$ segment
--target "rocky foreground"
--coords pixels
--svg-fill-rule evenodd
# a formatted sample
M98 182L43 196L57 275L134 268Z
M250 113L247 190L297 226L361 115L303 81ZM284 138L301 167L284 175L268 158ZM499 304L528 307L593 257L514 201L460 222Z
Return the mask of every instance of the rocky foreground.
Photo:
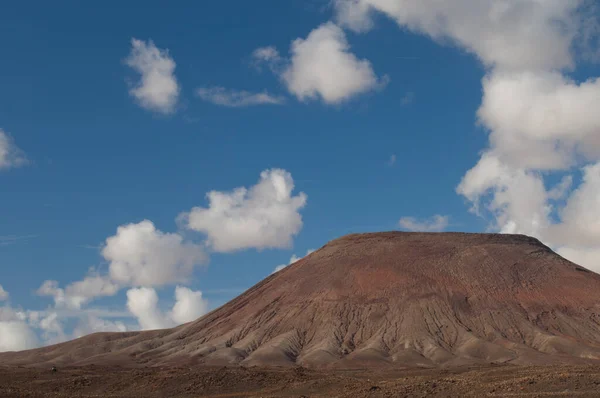
M0 367L0 397L12 398L23 397L179 397L346 397L351 398L410 397L600 397L600 368L590 366L534 367L502 366L445 369L399 370L388 372L358 370L330 372L300 368L289 368L285 369L188 367L124 369L89 366L72 368L61 368L54 374L47 369L15 368Z

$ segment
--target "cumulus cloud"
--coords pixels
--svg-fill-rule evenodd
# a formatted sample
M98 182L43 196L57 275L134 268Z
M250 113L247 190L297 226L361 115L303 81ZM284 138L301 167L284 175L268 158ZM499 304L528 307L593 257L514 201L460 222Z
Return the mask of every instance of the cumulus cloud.
M364 33L373 27L375 12L385 15L396 21L401 27L443 43L455 45L475 55L487 68L483 82L483 100L477 114L480 125L489 131L489 145L476 165L467 172L457 188L457 192L469 200L475 213L493 219L490 229L506 233L522 233L536 236L556 249L566 257L581 262L585 266L597 268L600 237L599 220L600 208L597 164L600 160L600 120L597 112L589 111L600 106L600 81L597 77L577 82L564 73L576 67L577 50L585 49L584 57L597 52L597 48L590 48L600 30L593 3L584 0L514 1L479 0L458 0L450 2L430 0L335 0L338 24ZM573 190L572 169L578 167L583 175L583 182ZM563 175L559 185L546 189L547 178Z
M291 174L283 169L272 169L261 172L259 183L249 189L244 187L237 188L230 192L211 191L207 195L209 203L208 208L198 207L193 208L189 213L182 214L181 218L189 229L206 234L208 245L217 252L231 252L244 249L286 248L290 246L293 238L302 228L302 218L299 212L306 204L307 197L303 192L293 197L294 184Z
M0 301L3 301L8 300L9 296L9 294L0 284Z
M482 104L478 112L479 121L491 130L490 141L493 152L502 162L512 166L528 169L549 170L561 170L576 165L582 158L588 161L600 158L600 115L590 109L600 109L600 79L591 79L579 84L559 73L542 71L529 72L507 73L494 72L485 77L483 83L484 95Z
M134 288L127 291L127 306L129 310L138 320L140 327L144 330L161 329L173 326L171 321L162 314L158 307L158 296L155 290L151 288Z
M54 280L45 280L36 292L39 296L54 297L55 305L60 306L64 305L76 307L80 307L77 304L77 299L73 302L65 297L64 289L60 288L58 282Z
M207 257L200 245L184 242L181 235L161 232L148 220L135 224L130 224L119 227L116 234L108 238L102 250L102 255L109 263L109 275L101 275L93 269L84 279L72 283L63 288L54 280L46 280L37 291L38 295L54 298L54 306L45 311L16 311L7 306L0 308L0 338L6 339L6 346L0 345L1 350L31 348L41 345L54 344L95 332L120 332L132 329L121 320L111 320L106 318L130 318L133 314L142 329L164 328L195 319L207 312L208 304L201 293L178 285L175 291L175 304L170 312L164 314L158 307L158 297L152 286L160 286L186 281L196 265L205 261ZM112 296L125 286L145 286L127 291L127 305L129 312L124 314L84 307L91 301L99 297ZM5 300L9 296L0 285L0 297ZM20 331L24 334L22 338L6 334Z
M476 166L467 172L457 189L458 193L464 196L473 203L475 212L480 215L484 215L486 210L491 212L496 220L492 228L505 233L518 233L537 236L548 227L549 222L548 218L551 209L546 200L546 191L542 177L539 173L508 166L491 154L484 154ZM486 201L482 210L481 201Z
M61 308L79 309L85 304L98 297L111 296L115 295L119 291L119 286L111 281L106 277L98 275L91 275L81 280L68 285L65 289L60 288L57 281L48 280L43 283L37 291L37 295L53 297L56 307Z
M10 321L0 321L0 352L11 351L19 351L38 347L39 343L38 338L30 327L24 322L16 320Z
M196 94L203 100L218 105L229 107L245 107L259 105L279 105L284 103L285 99L280 96L274 96L265 91L258 93L254 93L242 90L234 90L221 87L205 87L197 89Z
M558 244L588 248L584 251L588 257L590 253L597 253L600 249L600 162L595 164L586 166L582 169L583 173L583 178L581 184L570 194L564 207L560 209L559 213L561 221L559 224L553 225L549 228L547 239ZM600 258L596 259L600 262Z
M203 297L201 291L193 291L190 289L185 287L177 286L175 290L175 297L176 301L170 314L171 319L178 324L186 323L195 320L208 312L208 302Z
M0 317L3 333L24 330L22 340L6 337L12 347L18 348L57 343L98 331L124 331L136 328L117 318L136 318L141 329L165 328L197 319L208 311L208 303L201 292L181 286L175 288L175 303L169 311L161 311L158 296L153 287L183 283L188 280L196 266L208 260L202 245L185 241L182 235L177 233L165 233L157 229L150 220L118 226L115 236L108 237L100 252L109 265L108 275L102 275L93 269L81 280L70 283L64 289L56 280L46 280L37 291L38 295L52 298L55 304L45 311L15 310L7 306L0 308ZM303 193L293 196L293 180L288 172L278 169L264 171L258 184L248 189L239 188L228 194L216 192L209 194L209 209L196 208L185 216L190 226L207 231L210 246L222 251L228 251L251 247L259 248L287 246L302 227L302 219L298 212L306 204L306 197ZM127 312L123 314L86 307L93 299L114 295L123 287L132 287L127 293ZM6 300L9 296L0 285L0 300ZM219 230L221 221L225 221L223 230ZM19 341L28 343L18 345Z
M597 273L600 273L600 248L595 247L577 246L571 247L560 247L557 249L557 253L568 260L574 263L585 266L587 268Z
M21 166L27 163L27 159L23 153L21 149L16 146L12 138L2 129L0 129L0 170L13 168Z
M289 91L302 101L312 99L321 98L325 103L336 104L345 101L352 97L375 89L387 83L387 78L380 79L376 76L369 61L365 59L359 59L349 51L350 47L343 30L334 24L330 22L322 25L311 32L306 39L298 38L292 42L290 63L283 72L281 76Z
M388 77L379 78L374 72L371 64L368 60L357 58L350 50L350 46L343 30L332 22L328 22L311 31L305 39L299 37L291 43L289 59L282 58L274 47L263 47L254 51L253 57L257 64L267 64L274 73L278 75L286 86L289 92L302 101L319 99L328 104L338 104L358 95L384 86L389 81Z
M80 319L77 325L74 329L72 335L73 338L78 338L92 333L103 332L124 332L128 331L127 326L121 321L111 321L89 314L88 315Z
M131 41L132 47L131 51L124 63L140 74L140 80L130 89L130 93L142 107L149 110L167 114L174 112L178 99L180 91L180 87L174 74L176 63L169 54L167 50L163 50L156 47L152 40L146 42L133 38Z
M127 291L127 306L129 310L138 320L141 330L147 330L162 329L172 327L178 324L189 322L198 318L206 313L208 308L208 303L204 300L200 291L193 291L188 288L177 286L175 292L175 297L176 301L171 311L167 313L162 312L158 305L159 300L156 291L151 288L134 288Z
M22 350L36 348L42 345L56 344L91 333L109 331L126 331L127 327L120 321L111 321L104 318L120 318L129 317L130 314L104 310L71 308L67 307L69 302L64 290L59 288L55 281L46 281L39 290L43 293L59 297L55 306L43 311L16 309L8 305L0 306L0 352ZM76 325L72 332L66 332L65 327L75 318Z
M37 336L32 329L26 322L22 314L20 314L8 306L2 306L0 309L0 352L11 351L17 351L34 348L40 344Z
M272 273L272 274L282 270L283 269L292 264L307 256L315 251L315 249L308 249L304 257L299 257L294 254L295 255L292 255L288 263L277 266Z
M110 262L109 271L111 279L118 284L137 286L157 286L185 282L191 275L195 266L206 262L207 258L201 246L193 243L184 242L183 237L176 233L165 233L157 229L151 221L145 220L136 224L129 224L118 227L116 235L109 237L102 251L103 257Z
M92 274L84 278L83 280L72 283L66 287L65 292L67 297L77 297L81 304L87 303L91 299L97 297L113 296L118 292L119 286L107 277L96 274Z
M549 68L554 69L574 66L570 51L573 39L578 36L578 15L575 11L582 4L582 0L555 0L543 1L521 0L508 1L486 0L455 0L450 2L435 0L335 0L338 23L359 32L369 30L373 25L373 13L381 13L393 19L402 27L416 33L425 35L437 41L453 43L474 54L487 66L513 70Z
M56 312L51 312L43 317L35 324L42 332L42 337L46 345L47 344L56 344L64 342L68 340L69 336L65 333L63 325L59 316Z
M399 226L409 231L430 232L440 232L444 230L448 227L449 221L449 216L436 215L426 220L418 220L412 217L404 217L399 220Z
M573 184L573 180L572 176L568 175L563 177L560 182L549 191L547 195L549 200L558 200L564 198L570 191Z

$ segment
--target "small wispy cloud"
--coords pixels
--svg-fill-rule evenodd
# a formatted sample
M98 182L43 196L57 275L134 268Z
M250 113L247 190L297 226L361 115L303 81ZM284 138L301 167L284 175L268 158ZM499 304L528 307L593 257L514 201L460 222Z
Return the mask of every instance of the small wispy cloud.
M32 239L38 237L38 235L2 235L4 236L0 236L0 246L6 246L15 244Z
M203 100L218 105L229 107L244 107L260 105L280 105L285 103L285 98L280 96L274 96L265 91L257 93L254 93L242 90L227 89L223 87L203 87L197 89L196 92L197 96Z
M406 106L414 102L415 96L416 95L412 92L408 92L402 97L401 102L401 104L402 106Z
M439 232L443 231L448 227L449 223L449 216L436 215L426 220L419 220L415 218L411 217L404 217L399 220L399 226L404 229L409 231L418 232Z
M387 165L391 167L392 166L396 163L397 159L397 158L395 154L392 154L389 159L387 163Z
M82 244L84 245L79 245L78 247L87 249L96 250L100 250L102 248L102 244L94 245L86 244Z
M260 47L253 51L252 56L253 61L252 64L256 69L261 70L263 65L267 65L270 70L275 73L279 73L283 67L285 61L280 55L277 49L274 46Z

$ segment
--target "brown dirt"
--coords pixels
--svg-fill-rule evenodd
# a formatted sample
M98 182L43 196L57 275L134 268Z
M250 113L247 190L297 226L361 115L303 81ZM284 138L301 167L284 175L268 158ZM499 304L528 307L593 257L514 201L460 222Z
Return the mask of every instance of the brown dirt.
M232 367L226 368L194 367L109 368L93 366L61 368L54 374L48 369L31 368L0 367L0 396L5 398L34 397L208 397L346 397L350 398L417 397L600 397L600 368L590 366L532 367L502 365L487 367L442 369L396 370L386 372L362 370L346 371L325 371L300 368L254 368Z
M314 369L371 368L381 372L414 367L452 368L468 365L504 364L528 365L571 365L598 364L600 359L600 276L562 258L533 238L517 235L447 233L435 234L390 232L386 233L351 235L332 241L319 250L261 282L224 306L195 321L173 329L144 332L94 334L74 341L30 351L0 354L0 364L36 366L110 365L123 367L219 365L306 367Z

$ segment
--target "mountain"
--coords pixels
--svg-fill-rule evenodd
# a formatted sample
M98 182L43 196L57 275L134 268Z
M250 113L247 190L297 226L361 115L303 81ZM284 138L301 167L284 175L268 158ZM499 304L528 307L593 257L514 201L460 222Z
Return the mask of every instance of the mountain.
M349 235L332 241L317 251L267 278L227 304L193 322L168 330L140 332L95 334L62 344L24 352L0 354L0 363L32 365L82 365L87 364L128 366L182 364L221 365L225 364L324 367L380 367L449 366L492 363L534 364L593 362L600 359L600 276L561 257L534 238L521 235L387 232Z

